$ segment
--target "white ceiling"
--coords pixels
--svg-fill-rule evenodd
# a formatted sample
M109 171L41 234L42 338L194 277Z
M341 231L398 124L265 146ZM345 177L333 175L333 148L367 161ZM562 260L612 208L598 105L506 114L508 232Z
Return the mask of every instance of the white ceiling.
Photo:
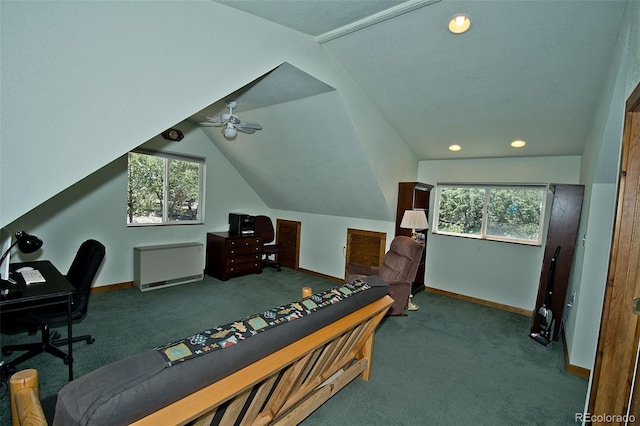
M406 2L371 0L271 0L214 0L221 3L320 39L335 30L355 22L364 23L363 28L323 43L359 85L371 101L420 160L431 159L563 155L580 155L601 92L625 5L625 1L547 1L529 0L493 1L421 0ZM230 96L239 100L238 113L332 90L329 86L285 63L271 74ZM455 13L467 13L473 22L467 34L453 35L447 31L447 22ZM218 114L225 108L222 100L201 113ZM528 144L517 151L508 145L513 139L524 139ZM446 148L453 143L462 146L461 152L453 153ZM395 12L390 19L385 19L385 10ZM254 121L249 114L244 119Z

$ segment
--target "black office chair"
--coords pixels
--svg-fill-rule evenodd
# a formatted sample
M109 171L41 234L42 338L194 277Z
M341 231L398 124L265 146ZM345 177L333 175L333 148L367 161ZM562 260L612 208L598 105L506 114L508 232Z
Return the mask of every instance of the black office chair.
M257 215L259 216L255 216L255 233L263 238L263 267L275 267L279 273L281 268L279 263L275 261L275 256L282 252L283 248L279 245L275 244L270 244L274 241L275 235L274 228L271 219L267 216ZM274 260L269 259L274 255Z
M24 314L11 318L11 323L33 328L40 327L42 334L41 342L35 343L2 346L2 355L9 355L14 351L29 351L20 355L16 361L22 362L40 353L47 352L64 360L65 364L69 363L68 355L56 347L68 344L68 338L60 338L58 331L50 332L50 325L66 322L68 318L67 306L60 304L29 310ZM90 239L82 243L70 267L66 276L70 283L75 287L76 291L72 297L72 320L82 319L88 312L88 302L93 281L102 262L106 251L103 244L95 240ZM72 342L86 341L89 345L96 340L90 335L72 337Z

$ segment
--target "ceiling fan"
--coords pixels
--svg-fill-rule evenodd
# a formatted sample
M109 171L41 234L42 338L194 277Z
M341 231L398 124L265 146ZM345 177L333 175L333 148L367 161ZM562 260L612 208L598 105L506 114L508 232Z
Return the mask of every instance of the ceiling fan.
M206 116L207 121L198 123L200 126L207 127L223 127L222 132L225 138L230 140L235 139L238 131L249 134L253 134L256 130L260 130L263 128L261 124L252 122L243 122L238 116L233 114L233 110L237 105L237 101L227 101L226 106L229 110L229 113L225 113L221 114L219 119Z

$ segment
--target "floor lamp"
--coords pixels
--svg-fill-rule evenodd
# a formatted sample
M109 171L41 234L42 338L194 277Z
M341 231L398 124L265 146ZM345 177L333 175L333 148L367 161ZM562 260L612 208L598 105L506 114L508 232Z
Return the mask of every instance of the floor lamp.
M412 230L412 238L418 242L418 235L416 230L425 230L429 228L428 221L424 210L405 210L400 226L402 228ZM419 309L418 305L414 304L412 300L413 296L410 290L407 306L407 311L414 311Z

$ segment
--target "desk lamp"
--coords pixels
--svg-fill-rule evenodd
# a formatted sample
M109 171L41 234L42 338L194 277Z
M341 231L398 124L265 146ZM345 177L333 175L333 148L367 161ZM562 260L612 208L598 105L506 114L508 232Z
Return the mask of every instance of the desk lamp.
M18 245L19 250L24 253L32 253L36 251L43 245L43 241L37 237L29 234L24 231L17 231L15 234L16 241L5 251L0 259L0 266L2 265L11 250L14 246ZM6 280L2 279L2 283L4 284Z
M421 230L428 229L429 227L428 221L424 210L405 210L400 226L402 228L412 230L412 238L417 241L418 237L416 230ZM412 302L413 295L410 290L407 306L407 310L412 311L418 310L420 307Z

